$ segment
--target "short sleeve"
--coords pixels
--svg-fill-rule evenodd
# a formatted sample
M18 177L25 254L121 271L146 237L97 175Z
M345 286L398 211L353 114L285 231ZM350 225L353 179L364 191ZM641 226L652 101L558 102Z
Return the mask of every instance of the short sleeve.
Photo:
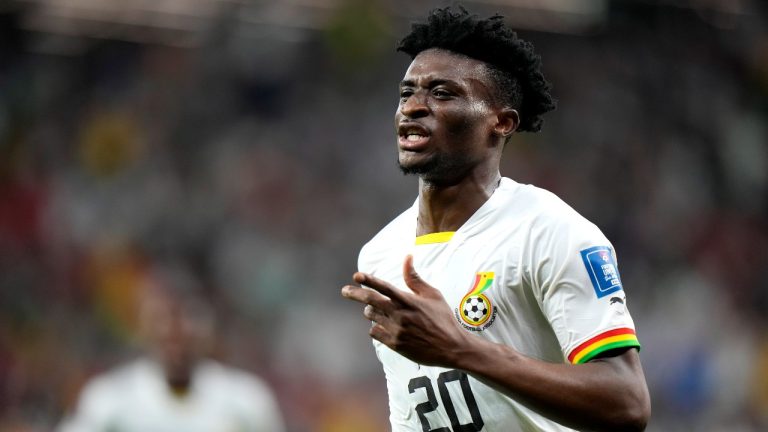
M534 242L530 259L532 286L543 312L556 334L565 358L572 364L584 363L609 350L628 347L640 347L633 321L626 306L626 298L619 271L615 252L611 244L597 227L579 216L559 220L540 228L533 236Z

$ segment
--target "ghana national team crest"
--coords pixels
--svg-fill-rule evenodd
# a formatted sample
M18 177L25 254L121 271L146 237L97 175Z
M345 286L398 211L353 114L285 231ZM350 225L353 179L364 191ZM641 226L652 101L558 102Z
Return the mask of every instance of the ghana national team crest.
M492 286L494 278L494 272L477 272L473 285L467 293L461 300L459 307L455 308L455 315L460 324L468 330L473 331L482 331L489 327L495 320L497 311L491 301L483 292Z

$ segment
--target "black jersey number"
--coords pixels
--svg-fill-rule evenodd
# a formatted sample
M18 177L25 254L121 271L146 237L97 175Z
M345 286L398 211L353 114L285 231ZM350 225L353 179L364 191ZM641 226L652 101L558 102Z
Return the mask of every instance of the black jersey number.
M451 423L451 427L444 426L433 430L425 414L434 411L439 407L432 384L429 378L425 376L413 378L409 383L408 389L411 394L420 388L424 388L428 400L419 404L415 408L421 424L423 432L480 432L484 426L484 422L481 416L466 374L457 370L449 370L438 375L437 382L441 400ZM454 405L447 387L448 382L459 381L465 403L471 416L472 423L460 424Z

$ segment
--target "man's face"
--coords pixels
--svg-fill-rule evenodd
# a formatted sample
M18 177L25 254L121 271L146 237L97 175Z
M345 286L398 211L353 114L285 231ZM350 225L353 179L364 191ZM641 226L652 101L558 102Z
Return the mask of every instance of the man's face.
M194 366L207 349L212 331L212 319L208 310L205 306L192 299L179 298L164 292L159 291L147 293L142 305L141 316L142 329L150 350L163 367L167 378L170 383L183 383L189 380Z
M400 86L400 100L395 119L398 136L398 161L403 173L420 175L424 180L437 183L448 183L460 180L497 150L498 140L492 135L498 112L492 93L493 86L487 65L481 61L440 49L429 49L417 55L410 65Z

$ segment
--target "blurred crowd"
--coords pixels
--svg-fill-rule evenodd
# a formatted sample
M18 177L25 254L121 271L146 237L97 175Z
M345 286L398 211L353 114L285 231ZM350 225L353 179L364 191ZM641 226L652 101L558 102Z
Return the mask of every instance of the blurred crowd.
M409 61L393 48L411 21L442 2L322 2L332 5L321 24L302 29L300 16L279 22L249 22L244 12L226 1L191 45L128 41L110 37L54 38L25 26L30 1L0 7L0 431L50 431L73 406L86 380L138 354L136 306L145 274L156 262L181 262L199 278L220 319L213 356L259 375L274 388L289 431L386 431L386 388L359 308L340 299L339 288L351 279L360 245L416 198L416 179L401 176L396 166L393 119L398 83ZM691 8L678 5L721 2L606 1L603 19L577 34L526 28L519 33L536 45L560 108L546 117L542 134L519 134L506 149L502 175L551 190L600 227L614 244L642 348L641 355L654 402L650 431L755 431L768 429L768 10L762 2L739 1L743 9ZM466 3L477 12L516 13L501 2Z

